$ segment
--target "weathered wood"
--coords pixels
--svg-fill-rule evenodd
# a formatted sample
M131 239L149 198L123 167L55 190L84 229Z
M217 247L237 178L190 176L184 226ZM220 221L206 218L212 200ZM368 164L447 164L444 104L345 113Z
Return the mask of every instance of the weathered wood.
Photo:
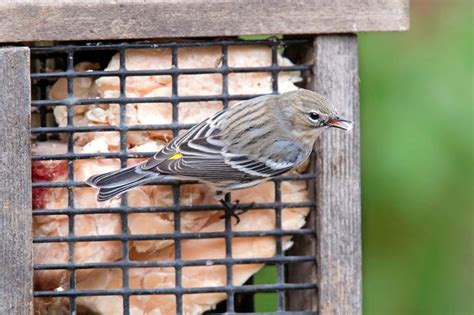
M30 84L29 49L21 47L13 48L0 48L0 178L0 264L1 268L0 283L0 314L32 314L32 285L33 273L32 258L33 246L32 241L31 186L30 143Z
M317 229L318 239L317 253L318 262L319 308L320 315L345 314L357 315L361 313L361 227L360 186L359 106L357 40L355 35L321 35L315 39L315 59L313 88L331 101L342 116L355 121L355 127L351 134L338 130L327 131L316 144L316 175Z
M205 1L201 0L147 0L91 0L87 1L65 0L9 0L0 2L0 42L60 40L128 39L147 38L226 36L257 34L306 34L375 31L398 31L407 30L409 26L409 0L308 0L304 1L284 0L263 0L259 1L245 0L234 1L222 0Z

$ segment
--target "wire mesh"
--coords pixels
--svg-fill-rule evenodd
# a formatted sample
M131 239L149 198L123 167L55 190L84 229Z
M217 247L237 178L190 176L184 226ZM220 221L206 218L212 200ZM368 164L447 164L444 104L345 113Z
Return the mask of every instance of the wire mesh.
M36 181L32 183L34 189L67 188L67 206L59 209L34 209L33 217L67 216L68 235L35 236L33 242L37 244L68 243L68 262L43 263L34 265L35 272L42 271L67 270L69 278L66 285L58 289L35 289L34 298L66 299L69 314L88 314L87 310L78 307L77 298L91 296L121 296L123 314L132 314L131 298L135 296L152 295L171 295L175 297L176 313L182 315L184 295L221 292L227 296L213 312L235 313L239 312L254 313L260 311L255 305L256 294L268 292L276 293L276 313L285 314L295 311L310 311L302 309L289 309L287 300L299 290L312 290L316 299L316 283L310 280L298 283L289 283L287 273L297 269L299 264L316 264L314 255L287 255L284 251L283 241L289 236L315 239L315 231L312 227L290 230L282 228L282 211L286 208L315 208L313 191L310 200L302 202L286 202L282 201L281 184L286 181L306 181L313 187L314 172L312 166L303 174L277 176L274 180L274 202L239 205L253 209L275 209L275 228L263 231L234 231L232 220L226 216L224 230L208 232L183 232L181 218L182 212L223 210L219 204L186 205L182 203L180 190L183 185L197 183L193 181L156 180L149 185L172 185L173 205L137 207L129 206L126 194L122 196L120 204L112 207L76 207L75 190L88 186L83 182L75 179L74 164L77 160L96 159L119 159L122 168L127 166L127 160L152 156L153 152L130 152L127 147L127 133L135 131L170 130L174 136L193 125L179 122L179 103L187 102L221 101L224 109L228 107L231 101L244 100L259 96L255 94L235 95L229 93L229 73L271 73L271 93L279 94L278 75L283 72L300 72L305 79L310 75L311 65L300 63L310 44L310 40L304 38L274 39L241 41L237 39L199 40L172 42L128 42L60 44L49 46L36 46L31 48L33 66L31 75L33 92L32 109L38 113L38 120L31 130L34 141L57 139L66 134L67 152L50 154L33 154L32 161L67 161L67 178L61 181ZM166 124L144 125L127 125L126 109L129 103L172 103L172 121ZM74 125L74 109L78 105L119 104L119 123L115 125L81 126ZM133 70L127 69L126 49L152 49L166 48L171 50L171 69ZM79 153L74 150L74 135L80 133L104 132L119 132L120 148L117 152ZM119 77L120 90L118 96L106 98L80 98L75 96L74 80L78 78L96 78L100 77ZM180 75L217 74L222 75L222 92L218 95L205 95L187 96L179 95L178 83ZM171 76L172 84L171 96L136 97L127 94L127 78L139 76L163 76ZM131 234L129 224L129 215L137 213L173 213L174 231L156 234ZM77 235L75 223L77 215L118 214L120 218L120 233L109 235ZM137 268L175 268L174 287L161 288L135 288L130 285L130 270ZM174 259L167 261L142 261L130 260L130 241L154 241L171 240L174 247ZM228 66L229 47L233 45L271 47L271 64L267 66L240 67ZM181 68L178 63L179 49L186 47L221 47L221 63L213 68ZM105 242L120 241L121 259L103 262L77 262L75 250L77 244L88 242ZM120 269L122 274L120 288L91 290L77 288L76 273L81 270ZM249 237L271 237L275 239L275 254L271 257L249 258L233 258L232 239ZM182 242L193 239L225 239L225 257L216 259L187 260L182 258ZM183 286L183 268L221 265L226 267L226 285L190 287ZM251 279L242 285L234 284L234 266L242 264L266 264L276 266L276 275L270 284L254 284ZM119 53L119 65L117 70L100 70L78 71L74 68L81 59L100 61L102 68L113 53ZM67 79L67 96L61 100L47 99L48 91L53 83L60 78ZM66 125L60 127L48 122L51 110L59 106L66 106ZM278 53L283 52L295 58L295 65L282 65L278 63Z

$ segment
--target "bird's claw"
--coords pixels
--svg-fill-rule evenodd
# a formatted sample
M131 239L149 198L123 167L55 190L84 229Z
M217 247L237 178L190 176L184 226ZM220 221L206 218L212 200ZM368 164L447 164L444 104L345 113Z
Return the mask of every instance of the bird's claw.
M233 217L235 218L237 222L236 223L237 225L240 221L240 217L239 216L246 212L251 208L253 207L255 203L253 202L249 205L243 208L239 209L236 208L240 205L240 201L238 199L234 204L221 200L221 202L224 208L225 212L225 214L219 218L229 218Z

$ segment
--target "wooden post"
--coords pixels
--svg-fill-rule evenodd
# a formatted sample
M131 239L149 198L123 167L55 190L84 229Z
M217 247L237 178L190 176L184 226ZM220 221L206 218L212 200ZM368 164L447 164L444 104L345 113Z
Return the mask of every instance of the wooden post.
M358 315L362 312L361 291L361 232L360 177L359 115L358 66L357 40L356 35L324 35L316 37L314 44L315 57L313 89L327 97L343 117L354 120L355 127L351 134L338 130L327 131L316 144L316 195L317 209L316 222L318 238L317 246L319 301L318 310L321 315L344 314Z
M30 136L30 78L29 49L22 47L12 47L8 48L0 48L0 240L0 264L1 268L0 283L0 314L32 314L32 293L33 265L32 260L33 246L32 242L31 187Z

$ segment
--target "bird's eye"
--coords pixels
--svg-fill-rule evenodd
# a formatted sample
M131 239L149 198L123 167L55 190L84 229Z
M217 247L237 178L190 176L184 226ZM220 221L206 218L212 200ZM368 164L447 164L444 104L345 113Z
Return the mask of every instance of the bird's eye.
M319 114L315 112L311 112L309 116L311 120L316 121L320 119L320 115Z

